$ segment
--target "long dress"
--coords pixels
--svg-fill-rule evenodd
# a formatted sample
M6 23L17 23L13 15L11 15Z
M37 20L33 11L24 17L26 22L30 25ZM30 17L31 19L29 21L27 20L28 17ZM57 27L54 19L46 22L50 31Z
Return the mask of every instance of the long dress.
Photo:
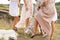
M26 11L25 6L25 4L23 5L21 15L19 22L16 24L16 27L19 28L23 26L27 18L30 18L32 15L33 9L32 11L33 7L32 0L26 0L26 2L28 6L28 11Z
M37 13L36 11L34 18L35 16L35 18L38 22L41 27L42 31L43 31L49 36L50 36L52 32L52 28L51 23L52 21L56 21L57 19L57 14L55 6L54 0L49 0L44 2L47 3L44 7L42 7L40 6L39 12L37 9ZM37 0L37 4L38 6L37 7L43 3L44 1L45 0ZM47 40L48 40L48 39L47 38Z
M12 16L19 16L19 9L18 4L18 0L12 0L10 1L9 10L9 14Z

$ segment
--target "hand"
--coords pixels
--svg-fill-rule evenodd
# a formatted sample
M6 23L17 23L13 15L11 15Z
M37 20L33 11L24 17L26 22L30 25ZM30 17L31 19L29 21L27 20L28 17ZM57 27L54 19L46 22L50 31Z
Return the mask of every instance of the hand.
M39 12L40 7L39 5L37 9Z
M43 2L41 6L43 7L46 6L46 2Z

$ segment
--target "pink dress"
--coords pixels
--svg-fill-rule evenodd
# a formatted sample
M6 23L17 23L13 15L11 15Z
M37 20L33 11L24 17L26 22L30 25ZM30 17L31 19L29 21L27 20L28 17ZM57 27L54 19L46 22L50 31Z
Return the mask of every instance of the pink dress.
M41 27L42 31L44 31L47 35L50 36L52 31L52 26L51 26L51 23L52 21L56 21L57 20L57 12L56 11L54 0L47 0L46 2L45 0L40 0L39 1L37 0L37 2L38 4L37 5L41 5L45 1L45 3L47 3L46 6L43 7L40 7L39 11L36 12L35 17ZM40 2L38 3L38 2ZM40 3L40 4L39 4ZM37 6L38 7L38 6ZM56 18L55 18L56 17Z

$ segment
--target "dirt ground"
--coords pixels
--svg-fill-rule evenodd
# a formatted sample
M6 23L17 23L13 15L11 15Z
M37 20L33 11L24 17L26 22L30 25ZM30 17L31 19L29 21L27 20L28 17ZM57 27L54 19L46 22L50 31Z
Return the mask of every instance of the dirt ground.
M42 38L42 35L34 37L35 38L29 38L32 36L28 35L24 34L24 33L23 29L19 29L19 35L18 40L44 40L44 38ZM2 19L0 21L0 29L6 29L7 30L12 29L13 25L13 24L12 20L10 23L6 23L8 22ZM60 24L56 23L55 26L55 30L53 35L52 40L60 40ZM12 34L13 34L13 33L12 32Z

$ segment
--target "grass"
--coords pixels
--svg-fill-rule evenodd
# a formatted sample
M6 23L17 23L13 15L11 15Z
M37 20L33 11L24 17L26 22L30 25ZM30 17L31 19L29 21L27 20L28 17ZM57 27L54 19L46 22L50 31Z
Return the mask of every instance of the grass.
M19 29L19 31L18 31L20 34L18 38L18 40L44 40L44 38L42 38L42 35L34 37L35 38L30 38L30 35L25 35L23 29ZM13 22L12 21L9 23L7 23L7 21L0 19L0 29L6 29L7 30L12 29L13 25ZM53 35L52 40L60 40L60 24L56 23L58 24L55 24L55 31ZM13 33L12 32L12 34L13 34Z

